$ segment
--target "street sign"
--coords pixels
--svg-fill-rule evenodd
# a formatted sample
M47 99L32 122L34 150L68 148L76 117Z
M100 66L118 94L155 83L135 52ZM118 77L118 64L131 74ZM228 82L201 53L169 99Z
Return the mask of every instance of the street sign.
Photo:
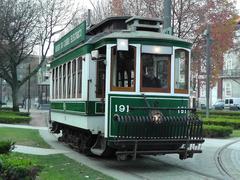
M72 48L85 40L86 36L86 21L84 21L75 28L61 38L61 39L54 43L54 55L55 57L60 54Z

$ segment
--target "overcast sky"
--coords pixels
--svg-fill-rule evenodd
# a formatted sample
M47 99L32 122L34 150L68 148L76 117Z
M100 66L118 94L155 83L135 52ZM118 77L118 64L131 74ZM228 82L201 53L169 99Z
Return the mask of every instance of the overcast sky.
M240 0L237 0L237 2L236 6L238 10L240 16Z

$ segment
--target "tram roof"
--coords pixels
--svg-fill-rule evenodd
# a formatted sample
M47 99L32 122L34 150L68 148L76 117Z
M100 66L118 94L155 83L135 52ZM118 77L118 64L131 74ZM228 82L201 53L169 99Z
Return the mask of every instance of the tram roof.
M83 55L91 52L92 50L107 44L116 44L118 38L124 38L129 40L129 43L136 44L156 45L171 46L176 46L180 47L191 48L192 43L186 40L170 35L162 33L157 32L143 31L134 31L122 30L124 31L112 32L113 33L106 32L100 33L94 36L89 36L86 42L77 46L74 48L55 58L54 59L51 64L51 68L61 64Z
M135 41L133 42L139 42L141 45L142 40L149 40L149 43L151 43L151 41L160 40L167 40L173 43L172 46L174 46L174 42L185 43L189 45L187 46L191 46L192 43L189 41L167 34L157 32L145 31L136 31L122 30L124 31L120 31L109 33L102 33L92 37L91 39L90 37L86 43L87 44L93 44L98 42L102 40L123 38L132 40L134 39Z
M191 48L192 43L189 41L161 32L149 31L137 29L129 29L125 26L129 23L136 21L134 20L139 20L150 21L158 23L158 25L162 24L162 20L151 18L152 19L137 17L122 16L120 17L110 17L95 25L88 29L84 38L85 40L80 43L75 45L60 53L56 53L56 55L54 55L54 59L51 64L51 67L54 67L58 65L69 61L73 59L83 55L91 52L92 50L107 44L116 44L117 39L128 39L129 43L132 44L158 45L165 46L176 46L180 47ZM149 24L140 24L141 27L145 28L149 28ZM85 23L82 23L82 28L84 28ZM67 38L66 36L61 39Z

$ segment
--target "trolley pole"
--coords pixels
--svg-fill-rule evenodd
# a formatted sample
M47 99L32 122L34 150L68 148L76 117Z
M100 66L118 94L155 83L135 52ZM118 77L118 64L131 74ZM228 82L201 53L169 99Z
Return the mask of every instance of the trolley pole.
M206 36L206 117L209 118L209 106L210 90L210 83L211 67L211 50L210 52L211 44L211 38L210 25L211 24L207 23Z
M164 19L163 28L165 30L169 29L170 34L172 34L171 23L171 15L172 1L170 0L164 0L164 5L163 3L164 7L163 5L164 9L163 10L164 15Z

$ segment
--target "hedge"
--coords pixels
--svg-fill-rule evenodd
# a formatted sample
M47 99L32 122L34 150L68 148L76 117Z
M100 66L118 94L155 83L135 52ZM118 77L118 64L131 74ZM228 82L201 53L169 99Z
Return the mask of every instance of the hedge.
M220 119L229 120L233 120L240 121L240 115L236 116L232 116L218 115L210 115L209 118L211 119L215 118L213 119ZM205 118L205 114L204 116L202 115L199 117Z
M0 113L0 123L5 123L10 124L21 123L28 124L31 119L31 117L24 116L10 115L6 116L8 115L1 115Z
M0 157L1 161L0 168L0 179L18 180L21 179L27 180L28 179L36 179L37 174L40 172L41 168L41 167L36 165L32 160L25 158L20 157L16 155L1 155Z
M4 111L0 111L0 123L6 123L10 124L19 123L23 123L28 124L31 119L31 117L29 117L29 113L25 112L20 112Z
M232 120L227 120L219 118L214 119L208 118L210 119L206 119L203 121L205 125L210 125L225 126L229 126L233 128L234 129L240 129L240 121L234 120L230 119Z
M0 154L4 154L8 153L14 149L14 144L16 143L9 141L0 141Z
M213 110L214 111L210 111L210 115L216 115L231 116L236 116L240 117L240 111L221 111L223 110L219 111ZM206 113L206 111L197 111L197 114L201 115L205 115Z
M16 112L12 111L0 110L0 115L3 114L8 114L15 115L24 116L28 116L31 114L27 112Z
M12 111L12 107L2 107L1 106L0 111Z
M221 137L229 137L230 135L231 133L232 135L233 129L233 128L228 126L224 126L208 125L204 125L203 128L203 136L206 137L212 138Z

